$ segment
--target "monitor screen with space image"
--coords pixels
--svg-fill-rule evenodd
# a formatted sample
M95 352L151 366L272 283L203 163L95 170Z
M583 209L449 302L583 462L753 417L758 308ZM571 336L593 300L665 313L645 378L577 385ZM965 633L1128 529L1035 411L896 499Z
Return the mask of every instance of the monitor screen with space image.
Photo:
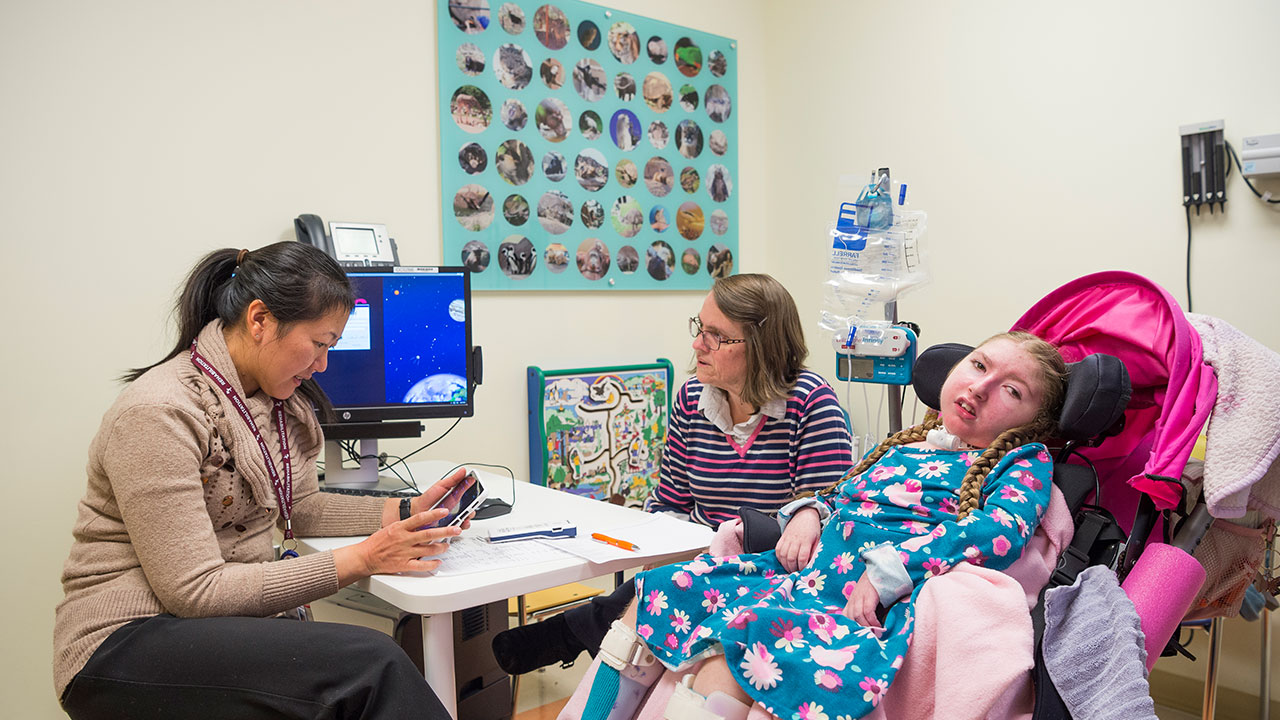
M469 274L462 267L403 267L395 268L348 268L356 299L340 342L329 352L327 369L314 377L332 400L340 423L472 416L477 369L473 365Z

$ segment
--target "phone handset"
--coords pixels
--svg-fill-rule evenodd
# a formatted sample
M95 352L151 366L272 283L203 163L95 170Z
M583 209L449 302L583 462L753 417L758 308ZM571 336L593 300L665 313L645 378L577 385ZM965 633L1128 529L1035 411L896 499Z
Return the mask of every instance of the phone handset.
M294 224L297 240L314 246L324 251L331 256L336 256L331 238L327 234L323 220L319 216L312 214L302 214L295 218Z

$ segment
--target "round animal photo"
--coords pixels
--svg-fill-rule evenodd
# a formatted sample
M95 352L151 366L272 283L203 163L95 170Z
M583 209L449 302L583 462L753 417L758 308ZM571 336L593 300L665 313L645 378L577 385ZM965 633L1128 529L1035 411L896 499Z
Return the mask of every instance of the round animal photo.
M527 201L522 195L516 194L512 194L505 199L502 208L504 219L512 226L521 226L530 218L530 207Z
M629 159L624 159L619 161L615 168L615 176L620 184L625 188L629 188L635 185L638 178L638 170L634 162Z
M602 66L595 59L587 58L579 61L574 65L572 80L574 88L580 97L589 102L595 102L601 99L605 94L607 89L606 74Z
M693 248L687 248L682 252L681 259L681 266L683 271L689 275L693 275L697 273L701 266L701 257L697 250Z
M471 240L464 244L461 250L461 259L463 266L474 273L483 272L490 264L490 251L484 242L477 240Z
M651 36L646 43L646 51L652 63L658 65L664 64L668 56L668 49L665 40L658 36Z
M492 105L487 95L478 87L471 85L463 85L453 93L450 103L450 114L457 125L463 130L470 133L479 133L486 129L491 122L492 114Z
M636 82L634 76L626 72L620 72L615 76L614 83L615 91L620 101L629 102L634 98L636 91Z
M527 183L532 176L535 162L532 151L522 141L515 139L508 139L501 144L495 154L495 166L502 179L512 185L518 186Z
M690 241L696 240L703 232L705 219L701 207L691 200L680 205L677 211L677 228L682 237Z
M587 110L580 115L578 124L580 131L586 140L594 140L598 138L602 131L602 122L598 114L591 110Z
M605 156L599 151L593 148L588 148L580 153L575 160L575 177L580 185L588 191L593 192L600 190L608 183L609 169Z
M463 146L458 155L459 163L463 171L468 174L473 175L483 172L487 166L487 154L481 145L473 142Z
M649 275L655 280L664 281L670 277L673 272L675 261L675 255L671 246L664 241L659 240L652 243L646 251L646 268Z
M707 257L707 270L710 276L715 279L727 277L732 274L734 264L732 251L723 243L714 243L709 250Z
M498 267L511 279L523 279L528 277L536 267L537 253L533 243L526 237L519 235L509 235L500 245L498 249Z
M698 106L699 98L697 89L692 85L686 83L679 88L679 101L682 109L687 112L691 112L696 110Z
M554 151L550 151L544 155L542 166L543 172L546 177L553 182L558 182L564 179L567 173L567 164L563 155Z
M700 72L703 60L701 49L694 41L687 37L682 37L675 43L674 50L675 64L679 71L687 77L694 77Z
M674 170L668 161L661 157L654 157L646 162L644 174L645 183L651 194L657 197L664 197L671 192L674 185Z
M651 144L654 148L659 150L663 149L667 146L669 139L669 132L667 126L660 121L654 121L649 125L648 132L648 137Z
M561 243L558 242L549 244L544 252L544 260L546 268L551 272L557 274L561 273L567 268L569 261L569 254L566 246Z
M552 190L543 194L539 201L537 208L537 215L540 225L549 233L555 235L564 233L572 226L574 218L574 210L573 205L566 194L560 191Z
M601 40L601 32L598 26L593 22L589 20L585 20L579 24L577 32L578 41L583 48L587 50L595 50L599 47Z
M471 76L476 76L484 72L485 64L485 55L477 45L468 42L460 45L456 53L456 61L459 69L465 74Z
M632 274L638 269L639 261L639 257L637 249L630 245L625 245L618 249L617 255L616 264L619 271L628 275Z
M638 201L634 197L623 195L616 200L611 210L611 218L614 229L621 236L625 238L635 237L645 225L644 213Z
M732 109L732 102L728 92L722 85L714 84L707 88L704 102L707 113L711 120L715 122L723 122L730 117Z
M664 74L655 71L646 75L642 85L642 94L648 107L656 113L664 113L671 107L673 100L673 93L671 84Z
M650 209L649 216L649 225L655 232L660 233L664 232L670 225L669 214L665 207L658 205Z
M569 22L564 12L556 6L551 4L544 4L535 11L533 18L533 24L535 35L544 46L551 50L560 50L567 45L570 32Z
M605 216L605 210L600 202L593 200L589 200L584 202L580 210L580 217L585 227L589 229L599 229L603 224Z
M527 111L524 105L520 100L513 98L509 98L504 101L500 111L500 118L503 125L513 131L518 131L523 129L527 123L528 119Z
M716 156L723 156L727 152L728 146L728 141L727 136L723 130L717 129L711 132L708 137L708 147Z
M449 16L457 28L468 34L477 34L484 31L488 27L490 20L490 9L488 0L449 0L448 5Z
M579 245L576 255L577 266L580 273L588 280L598 280L606 274L610 266L610 254L608 248L601 240L594 238L587 238Z
M638 59L640 52L640 41L635 29L630 23L623 21L613 23L608 34L608 43L611 54L620 62L624 64L634 63Z
M566 104L558 98L546 98L540 102L535 110L535 123L541 136L550 142L558 143L566 139L572 125L572 116Z
M718 236L724 235L729 230L729 215L722 209L715 209L709 217L709 225L712 233Z
M548 58L541 63L540 68L540 75L542 80L546 87L552 90L558 90L563 86L566 78L564 69L560 61L553 58Z
M517 35L523 32L525 28L526 20L523 10L519 5L513 2L506 2L498 10L499 23L503 30L512 35Z
M614 143L620 150L629 151L635 148L640 142L642 127L635 113L629 110L622 109L615 112L610 123L610 136Z
M488 227L494 216L494 201L491 195L483 186L476 184L469 184L462 187L455 195L453 202L453 211L456 219L464 229L471 231L481 231Z
M691 194L695 193L698 189L700 185L700 176L696 169L692 167L686 167L681 171L680 178L680 183L682 188L686 193Z
M718 164L713 164L708 169L708 175L709 179L707 184L708 192L715 202L725 202L730 196L732 192L732 183L729 176L729 171L724 165Z
M676 129L676 146L681 155L690 159L694 159L701 153L704 141L702 131L695 121L686 119L679 124Z
M500 46L497 50L494 60L494 74L501 85L509 89L518 90L525 88L531 82L533 73L532 64L528 54L519 44L508 43Z
M708 68L712 75L718 78L724 76L727 71L727 59L724 53L718 50L712 50L708 56Z

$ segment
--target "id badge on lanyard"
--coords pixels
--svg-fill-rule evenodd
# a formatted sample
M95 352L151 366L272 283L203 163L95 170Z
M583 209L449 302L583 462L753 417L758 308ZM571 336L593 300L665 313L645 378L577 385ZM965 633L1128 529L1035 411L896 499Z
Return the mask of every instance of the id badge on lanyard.
M193 340L191 346L191 358L194 365L209 377L231 402L257 442L265 463L285 526L283 539L278 552L278 559L298 558L297 542L293 534L291 524L292 498L292 470L283 400L273 399L272 418L279 436L282 456L283 473L278 471L265 441L249 410L240 396L223 375L197 352L197 340ZM287 616L303 620L311 619L310 607L305 605L286 613Z

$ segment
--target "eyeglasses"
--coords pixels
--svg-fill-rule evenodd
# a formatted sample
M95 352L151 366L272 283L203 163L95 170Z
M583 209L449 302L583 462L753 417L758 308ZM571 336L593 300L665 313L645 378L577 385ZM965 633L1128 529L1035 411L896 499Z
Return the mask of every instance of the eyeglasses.
M745 339L735 339L725 338L714 332L703 329L702 324L697 316L689 318L689 330L693 338L703 337L705 343L710 351L716 351L723 345L731 345L745 342Z

